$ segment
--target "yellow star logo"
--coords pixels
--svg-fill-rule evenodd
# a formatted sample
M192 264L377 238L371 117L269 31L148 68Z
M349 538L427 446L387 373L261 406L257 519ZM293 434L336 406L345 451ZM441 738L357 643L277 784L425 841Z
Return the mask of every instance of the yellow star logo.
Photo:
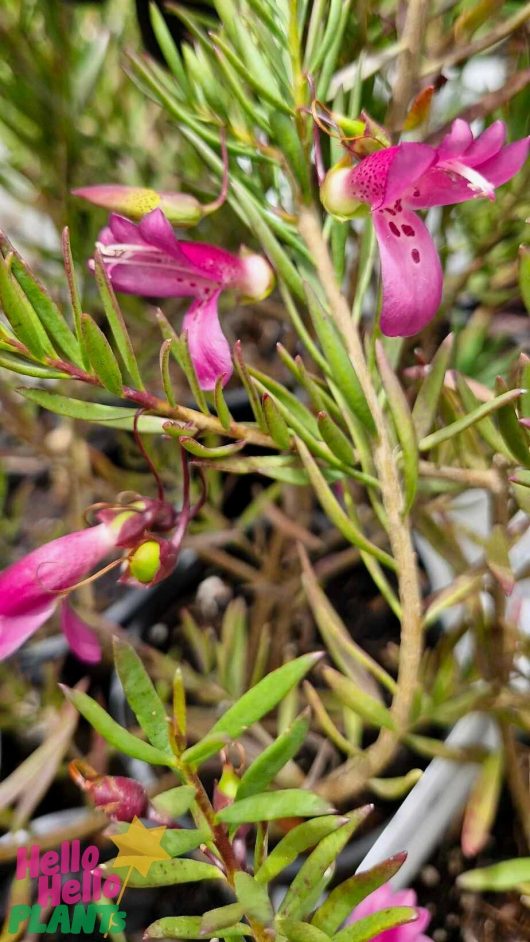
M128 878L133 868L143 876L146 877L152 864L157 861L170 859L170 855L161 845L162 838L167 828L163 826L153 828L145 827L139 819L135 817L127 830L123 833L112 836L111 839L120 850L113 863L113 868L129 868Z
M136 815L125 832L110 837L118 848L118 853L112 864L112 869L127 868L127 872L115 904L119 906L128 882L133 870L137 870L143 877L147 877L150 867L154 862L168 859L172 856L160 845L167 827L163 826L153 828L145 827Z

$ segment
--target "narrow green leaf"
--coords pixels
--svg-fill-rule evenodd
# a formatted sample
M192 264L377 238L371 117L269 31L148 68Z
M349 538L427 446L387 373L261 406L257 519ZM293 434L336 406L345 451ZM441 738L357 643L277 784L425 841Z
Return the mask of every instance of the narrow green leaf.
M173 342L172 338L165 339L161 346L159 358L160 370L163 388L168 402L171 406L176 406L176 400L171 380L169 364L170 360L171 350Z
M145 888L163 886L169 886L187 883L195 883L200 881L224 879L223 875L219 869L212 864L187 858L180 858L176 857L168 860L156 860L152 862L146 877L135 867L131 868L127 881L128 885L135 888ZM98 865L105 875L116 874L123 878L129 869L119 865L119 857Z
M283 699L286 694L302 680L323 656L321 652L314 652L302 656L290 661L268 674L231 706L215 724L210 731L210 735L225 734L234 740L250 726L267 714Z
M420 451L425 452L429 450L459 434L480 421L480 420L506 405L516 400L521 394L521 389L512 389L502 395L483 403L471 412L447 426L434 432L420 440L418 447Z
M242 450L246 444L245 440L233 442L228 444L211 447L207 447L195 439L187 436L179 436L179 441L184 449L196 457L206 459L226 458L236 454Z
M483 762L478 775L474 783L467 803L462 826L461 843L463 853L467 857L474 857L484 848L490 838L491 830L496 816L503 780L504 763L502 752L498 751L490 754Z
M312 919L312 924L328 934L332 934L336 932L355 907L380 886L389 881L398 871L406 859L407 854L402 852L367 870L353 875L332 890L324 902L316 911Z
M390 569L395 570L395 562L390 555L368 540L342 508L326 481L316 462L303 442L299 438L295 439L298 451L320 503L323 509L331 521L349 542L373 556Z
M480 420L476 425L476 430L479 434L495 453L504 454L507 458L511 459L511 454L495 424L492 417L486 416ZM456 373L456 387L466 413L470 413L480 405L480 401L471 388L467 379L459 373Z
M0 254L0 301L5 314L16 336L38 360L43 360L47 357L56 358L56 353L33 307L17 281L11 273L11 264L13 256L9 254L6 259Z
M329 416L326 412L320 411L317 416L318 425L322 438L326 443L332 452L346 465L354 465L356 462L354 451L351 443L339 427Z
M238 922L244 914L244 907L238 902L234 902L205 912L201 920L200 935L207 938L214 934L218 935L221 930L229 928Z
M530 467L530 452L528 440L523 429L519 423L518 416L512 403L510 403L497 411L497 418L499 430L506 444L517 461L526 467ZM508 388L506 383L500 375L496 380L495 389L497 395L505 393Z
M267 432L267 425L259 397L252 382L250 374L243 357L242 349L240 341L236 341L233 351L233 360L242 383L248 395L250 405L256 421L262 431Z
M155 765L175 766L176 762L174 758L138 738L119 725L99 704L84 692L60 685L64 694L74 705L82 715L108 743L127 755Z
M132 343L119 305L104 265L100 252L96 250L94 255L95 267L95 277L103 307L113 336L124 366L134 386L139 390L144 390L144 386L142 381Z
M84 366L88 369L88 361L82 347L81 317L82 311L82 306L77 283L70 241L70 236L68 227L64 227L62 234L62 247L65 273L68 285L71 306L74 320L75 330L77 341L80 348Z
M386 357L383 345L380 341L376 341L376 357L383 386L387 395L387 402L400 446L402 451L404 488L404 514L408 513L414 501L418 485L419 469L418 449L415 430L407 400L400 384Z
M180 367L184 373L196 403L201 412L206 415L210 414L208 403L205 394L200 385L190 353L189 348L189 343L187 331L183 331L180 337L174 340L174 343L171 349Z
M270 77L270 72L262 71L258 77L250 71L246 64L236 55L231 47L224 40L221 36L217 34L213 38L214 44L220 48L233 68L259 95L262 99L266 101L281 112L292 116L292 109L279 95L279 91L275 88L271 86L271 82L267 80L267 73Z
M317 845L321 840L347 823L348 819L340 815L326 815L300 824L291 829L275 846L254 876L259 882L266 883L273 879L294 861L301 854Z
M235 891L238 899L243 908L245 914L252 919L256 920L263 925L267 925L272 921L274 914L267 889L264 885L259 883L250 874L243 871L238 871L235 875Z
M168 720L164 706L139 656L133 647L123 640L114 636L113 641L114 658L116 669L126 698L137 719L139 724L154 747L163 752L172 753L168 732Z
M334 381L352 412L366 428L370 433L375 433L375 425L359 381L347 352L344 342L322 307L312 288L306 282L304 286L309 309L315 330L320 342L327 365L327 375Z
M260 822L292 817L312 817L329 814L333 809L331 805L319 796L303 789L284 789L252 796L233 803L218 811L216 815L218 821L232 825L237 825Z
M382 667L355 642L319 584L306 552L302 547L300 553L302 564L302 581L311 609L327 650L339 668L352 679L359 677L359 666L369 672L393 694L397 688L396 682Z
M416 398L412 412L412 417L418 439L422 438L430 432L435 418L441 394L443 389L445 376L450 363L454 341L454 334L449 334L440 345L429 366L427 374L421 385Z
M212 735L208 735L183 752L181 756L182 761L192 767L198 767L211 756L218 752L226 746L230 738L227 734L216 734Z
M48 390L21 387L18 390L25 398L54 413L104 425L108 427L131 430L134 426L136 410L128 407L114 407L70 398ZM167 419L163 417L142 415L138 421L139 432L151 434L158 434L162 432Z
M145 939L169 939L174 940L207 939L219 936L223 938L249 936L249 925L240 923L223 929L217 929L206 933L202 927L202 916L178 916L176 917L164 917L151 924L145 932Z
M530 857L519 858L506 860L488 867L476 869L462 874L457 877L458 886L463 889L478 892L487 892L491 891L502 892L516 889L519 884L530 882Z
M528 313L530 313L530 249L525 246L521 246L519 256L520 260L519 273L519 285L522 299Z
M278 111L270 111L270 126L278 144L300 188L305 200L311 195L311 183L309 173L309 162L307 156L304 152L296 127L294 116L285 114Z
M287 938L291 942L329 942L329 936L318 928L305 922L279 917L276 921L281 934Z
M293 722L293 724L262 752L246 770L239 785L236 797L236 802L264 791L267 786L273 782L276 775L298 752L305 740L309 729L309 720L307 711Z
M315 889L319 888L326 873L348 842L351 836L372 810L372 806L368 805L348 814L348 821L340 828L322 839L306 860L294 878L278 909L278 913L292 919L301 919L309 913L313 906L313 893Z
M354 711L368 724L380 728L395 730L395 725L389 710L379 701L359 688L355 683L332 668L323 667L323 676L335 693L340 702Z
M149 5L149 11L152 28L165 60L169 68L177 80L179 88L185 98L191 98L191 90L178 48L175 43L168 26L159 8L156 3L152 2Z
M391 801L399 799L408 793L420 780L423 774L423 770L416 768L412 768L404 775L388 778L370 778L367 783L371 792L381 799Z
M104 334L89 314L81 314L81 328L84 348L93 371L98 377L105 388L118 397L122 395L123 387L120 369L111 347Z
M80 347L58 307L19 255L14 250L11 269L13 274L36 313L38 318L52 340L67 358L69 362L78 365L82 365Z
M224 429L230 429L233 419L227 404L223 392L223 377L218 377L215 385L214 394L214 402L217 415Z
M289 450L291 445L291 440L288 426L282 414L278 408L270 394L266 393L262 399L262 406L268 431L276 445L283 450Z
M161 842L162 847L173 857L186 855L206 844L211 840L211 833L206 830L200 830L193 828L168 828L164 833Z
M39 379L62 379L69 378L67 374L59 371L33 362L14 355L8 352L2 352L0 355L0 366L11 372L22 375L29 376Z
M386 909L370 915L343 929L332 937L333 942L369 942L382 933L392 928L414 922L417 918L417 910L410 907L394 907L390 909Z

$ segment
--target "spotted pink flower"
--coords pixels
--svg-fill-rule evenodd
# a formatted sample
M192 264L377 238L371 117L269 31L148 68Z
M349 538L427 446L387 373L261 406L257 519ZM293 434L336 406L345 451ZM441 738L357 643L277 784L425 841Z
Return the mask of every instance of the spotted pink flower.
M270 292L273 282L273 273L268 263L259 255L242 253L237 256L215 246L203 243L178 240L164 213L158 208L145 215L138 224L116 214L111 214L108 227L100 234L99 247L107 272L115 289L121 292L148 297L190 297L194 299L184 318L183 327L187 331L190 353L201 387L206 390L213 389L218 378L226 382L233 372L230 349L219 322L218 301L222 291L231 287L249 300L260 300Z
M70 592L96 569L115 548L125 549L122 565L124 572L123 580L139 585L151 585L168 575L174 567L183 533L183 527L189 518L189 511L179 514L165 501L140 498L128 506L102 509L98 516L100 522L94 526L62 536L43 545L9 566L0 573L0 661L12 654L47 621L59 606L61 627L71 649L82 661L93 662L100 660L100 645L95 634L70 607L66 601ZM176 527L173 540L163 540L156 531L167 532Z
M437 148L421 143L407 142L377 151L364 159L353 169L339 165L328 173L322 188L322 200L329 211L344 218L352 216L363 202L370 206L381 258L383 293L381 324L382 332L389 336L409 336L421 330L435 315L441 301L443 277L439 256L429 231L414 210L458 203L479 197L494 198L495 188L510 180L521 168L527 157L530 137L505 146L505 124L497 120L475 139L468 123L458 118Z
M432 942L432 939L424 934L423 930L427 928L430 921L430 914L425 908L416 906L417 900L416 893L410 889L394 891L389 883L385 883L365 898L353 911L347 921L349 925L354 924L368 916L389 908L402 906L416 908L417 918L414 922L383 931L373 938L371 942Z

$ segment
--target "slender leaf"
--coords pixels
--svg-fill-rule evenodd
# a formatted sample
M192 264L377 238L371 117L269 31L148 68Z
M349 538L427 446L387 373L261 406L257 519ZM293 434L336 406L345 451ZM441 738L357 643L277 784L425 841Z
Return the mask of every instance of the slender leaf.
M83 346L93 371L99 378L103 386L116 396L121 397L123 388L122 378L119 366L107 338L92 318L87 314L81 314L81 325Z
M235 801L239 801L250 796L264 791L267 786L273 782L276 775L298 752L306 738L309 728L309 719L306 712L295 720L293 724L262 752L246 770L239 785Z
M218 811L216 816L218 820L224 823L237 825L260 822L292 817L312 817L329 814L333 809L329 803L314 793L300 789L284 789L252 796L233 803Z

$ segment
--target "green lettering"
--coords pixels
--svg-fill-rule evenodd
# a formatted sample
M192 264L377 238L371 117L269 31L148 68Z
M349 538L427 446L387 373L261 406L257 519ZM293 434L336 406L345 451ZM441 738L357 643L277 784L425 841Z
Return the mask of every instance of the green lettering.
M18 934L19 926L30 917L31 911L31 906L23 904L19 904L14 906L9 913L8 933L13 935Z
M53 908L47 927L46 932L49 933L60 931L62 933L70 934L70 922L68 905L60 905Z
M89 933L93 933L95 928L97 908L92 902L86 907L80 904L76 904L71 913L71 934Z

